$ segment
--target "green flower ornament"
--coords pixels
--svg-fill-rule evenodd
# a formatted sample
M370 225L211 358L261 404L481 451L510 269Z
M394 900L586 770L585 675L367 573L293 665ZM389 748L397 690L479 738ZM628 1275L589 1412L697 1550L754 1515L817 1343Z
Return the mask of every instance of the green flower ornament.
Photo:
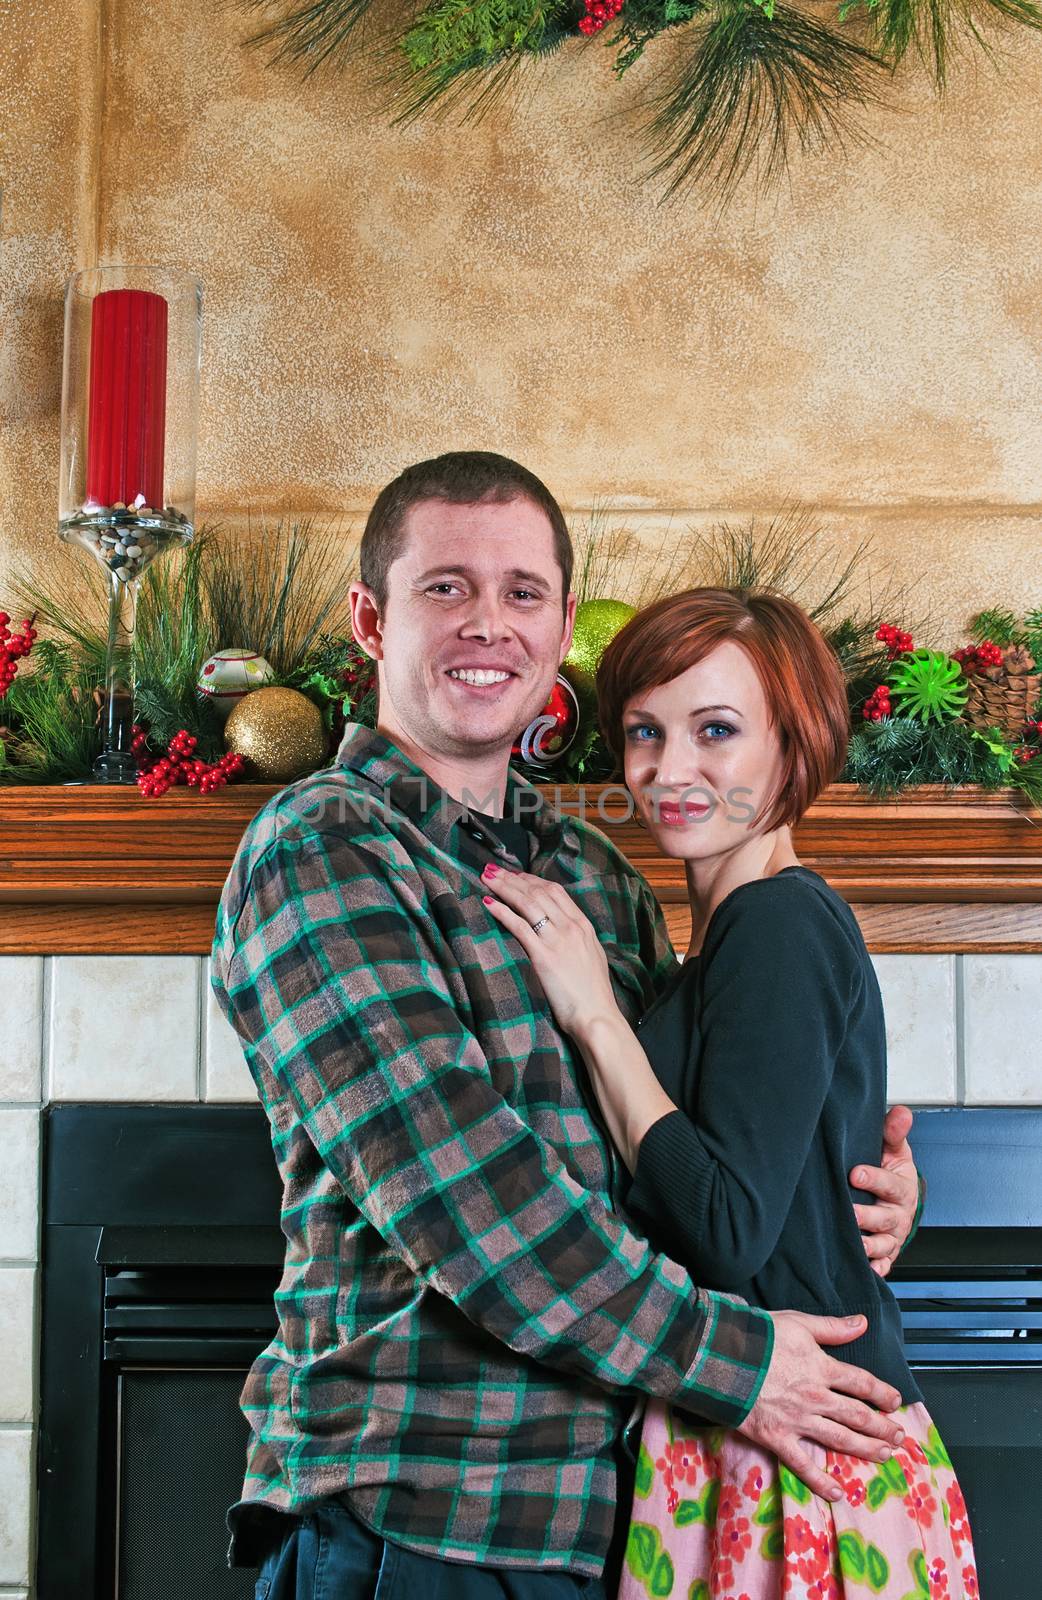
M926 725L932 720L941 723L955 720L963 710L968 696L968 686L960 664L943 652L920 649L902 655L895 660L888 676L894 713L899 716L917 718Z

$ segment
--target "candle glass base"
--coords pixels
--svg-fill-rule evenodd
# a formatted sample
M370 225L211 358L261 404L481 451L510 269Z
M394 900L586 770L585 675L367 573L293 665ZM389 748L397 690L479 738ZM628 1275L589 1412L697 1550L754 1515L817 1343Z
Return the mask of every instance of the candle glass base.
M172 547L190 542L195 531L187 519L170 506L161 511L146 506L132 507L118 506L103 508L89 507L61 521L58 536L87 549L107 572L109 592L109 619L105 699L102 706L103 747L92 768L92 778L95 783L130 785L137 781L137 762L132 753L135 672L134 643L137 590L140 579L157 558Z
M110 692L102 710L105 733L105 747L92 765L92 782L103 784L134 785L137 779L137 763L130 748L133 735L134 709L133 694L122 684L117 684Z
M193 528L186 518L173 507L157 510L144 506L140 508L116 506L109 508L87 508L63 519L59 526L59 536L67 542L80 544L92 554L107 571L123 584L140 577L163 552L175 545L189 543L193 535Z

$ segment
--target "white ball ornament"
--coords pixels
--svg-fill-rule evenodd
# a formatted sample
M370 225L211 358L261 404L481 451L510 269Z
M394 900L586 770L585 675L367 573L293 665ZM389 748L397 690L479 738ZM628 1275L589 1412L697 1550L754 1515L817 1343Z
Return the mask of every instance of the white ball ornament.
M274 673L268 662L255 651L232 648L216 652L204 663L197 680L197 692L201 698L208 701L222 718L226 718L238 703L250 692L272 681Z

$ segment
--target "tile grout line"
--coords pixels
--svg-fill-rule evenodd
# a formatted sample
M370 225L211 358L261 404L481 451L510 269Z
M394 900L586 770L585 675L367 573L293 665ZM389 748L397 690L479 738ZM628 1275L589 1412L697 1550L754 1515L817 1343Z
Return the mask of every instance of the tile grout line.
M966 1096L965 1020L964 955L954 954L954 998L956 1063L955 1100L957 1105L961 1106L965 1104Z
M41 1017L41 1102L43 1106L50 1102L52 1087L52 1060L50 1018L51 1014L54 956L44 955L43 963Z
M196 1040L196 1098L198 1102L204 1102L206 1098L206 1061L205 1057L206 1045L206 1000L205 967L206 957L196 957L197 1017Z

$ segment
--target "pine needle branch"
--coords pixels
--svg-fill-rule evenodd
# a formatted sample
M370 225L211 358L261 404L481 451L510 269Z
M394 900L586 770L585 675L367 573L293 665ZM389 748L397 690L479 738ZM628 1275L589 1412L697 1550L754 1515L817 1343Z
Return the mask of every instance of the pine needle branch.
M346 552L336 529L319 534L305 521L224 538L214 545L202 577L211 636L224 648L244 646L255 650L266 659L280 681L292 675L323 631L350 632L347 590L355 557Z
M310 0L304 4L273 5L271 0L239 0L246 12L275 15L245 41L250 48L271 48L273 64L285 61L301 66L305 79L327 63L343 66L353 57L363 52L371 42L365 29L375 0Z
M776 5L771 16L750 0L724 0L705 17L689 25L694 48L666 91L654 98L655 111L645 136L652 159L650 177L668 176L667 199L697 184L708 183L724 205L757 162L759 185L766 190L786 169L792 148L865 139L854 111L883 101L884 69L875 53L788 5Z
M895 68L909 52L915 54L929 71L939 91L945 87L952 57L969 43L979 47L994 60L995 48L986 30L990 27L1020 24L1036 30L1042 27L1042 10L1031 0L851 0L845 0L839 11L841 21L857 12L863 14L877 53Z

